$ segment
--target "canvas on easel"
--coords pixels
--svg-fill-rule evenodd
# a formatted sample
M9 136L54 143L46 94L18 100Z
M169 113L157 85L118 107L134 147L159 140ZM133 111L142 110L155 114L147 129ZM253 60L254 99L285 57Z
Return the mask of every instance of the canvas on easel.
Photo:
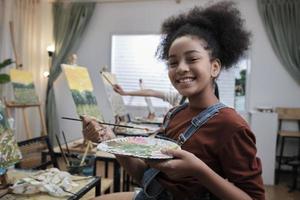
M26 109L31 108L37 107L38 109L41 126L42 130L41 131L41 135L47 135L46 125L42 111L42 107L38 97L36 93L32 74L28 71L16 69L11 69L10 72L10 76L13 89L14 97L14 99L9 101L5 100L6 109L8 116L8 117L12 117L11 110L12 109L20 109L22 112L23 120L24 122L27 139L29 139L33 137L32 130L30 129L30 125L29 121L30 119L27 115Z
M14 98L14 104L34 104L39 103L38 97L36 93L35 88L33 81L33 77L31 73L25 70L11 69L10 72L10 76L13 88Z
M127 114L124 102L122 96L117 93L113 90L113 84L117 84L117 80L115 74L113 74L109 72L101 72L101 76L105 85L105 87L107 94L109 100L112 106L114 116L120 116L118 117L124 116Z
M94 117L101 121L103 121L103 117L98 107L96 98L93 93L93 88L92 84L87 68L79 66L74 66L70 65L62 64L62 68L67 80L68 85L72 95L76 108L77 113L79 116L82 115L86 115Z

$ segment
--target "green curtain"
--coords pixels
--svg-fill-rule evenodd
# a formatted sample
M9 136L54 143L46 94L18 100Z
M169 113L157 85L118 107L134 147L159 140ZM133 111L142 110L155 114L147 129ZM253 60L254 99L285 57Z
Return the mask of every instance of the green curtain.
M294 79L300 84L300 0L257 0L258 8L260 15L265 26L265 28L272 46L277 56L283 65Z
M54 31L55 51L52 58L52 63L49 76L47 89L46 110L46 119L49 138L53 141L55 134L58 134L59 128L58 123L53 85L54 82L60 74L62 70L60 65L63 63L66 63L68 56L72 53L76 52L81 41L84 32L90 20L95 8L95 3L84 3L80 2L70 3L55 2L53 5Z

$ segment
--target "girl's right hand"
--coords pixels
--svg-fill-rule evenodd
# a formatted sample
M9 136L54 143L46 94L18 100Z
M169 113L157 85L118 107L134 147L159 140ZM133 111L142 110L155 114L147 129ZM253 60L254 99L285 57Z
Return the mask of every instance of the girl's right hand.
M98 143L106 140L115 138L115 134L114 133L109 127L105 126L102 125L97 122L96 119L91 118L86 116L80 116L80 117L82 120L83 130L83 134L84 138L90 140L90 141Z

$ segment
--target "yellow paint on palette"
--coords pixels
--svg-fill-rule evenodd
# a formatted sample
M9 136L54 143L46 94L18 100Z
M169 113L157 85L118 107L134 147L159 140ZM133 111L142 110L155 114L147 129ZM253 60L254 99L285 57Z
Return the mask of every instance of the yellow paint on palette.
M25 84L25 85L33 83L33 78L31 73L27 71L14 69L11 69L10 72L10 77L12 82L17 83Z
M89 72L88 74L87 68L84 67L67 65L64 64L62 65L65 72L66 76L70 89L72 89L80 91L93 91L93 88L92 83L90 79Z

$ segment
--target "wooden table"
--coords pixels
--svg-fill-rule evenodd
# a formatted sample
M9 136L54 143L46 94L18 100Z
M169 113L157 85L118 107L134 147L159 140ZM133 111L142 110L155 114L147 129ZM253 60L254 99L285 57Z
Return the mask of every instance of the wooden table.
M112 162L113 164L113 177L114 179L113 184L114 192L120 192L121 180L121 169L120 165L116 159L116 157L112 154L105 152L97 150L95 145L95 147L87 153L90 155L94 155L95 156L94 169L94 174L93 174L95 177L96 173L97 161L104 161L105 163L105 178L109 177L108 176L107 171L108 173L108 162ZM83 139L79 139L68 143L68 148L71 154L72 153L76 153L83 154L85 150L86 147L80 144L83 144ZM54 153L59 156L61 156L61 152L58 146L54 148ZM67 152L66 146L62 144L62 148L64 152Z
M76 194L71 196L65 197L57 197L51 196L46 193L42 193L27 195L11 194L7 194L1 197L1 200L9 199L9 200L13 199L18 200L27 200L25 199L32 200L78 200L93 188L95 187L95 196L99 196L100 194L101 182L101 178L99 177L90 177L76 176L72 176L72 180L79 180L75 182L79 185L78 186L69 191L73 193ZM9 183L13 183L22 178L31 176L36 171L20 170L12 169L7 172L8 178Z

